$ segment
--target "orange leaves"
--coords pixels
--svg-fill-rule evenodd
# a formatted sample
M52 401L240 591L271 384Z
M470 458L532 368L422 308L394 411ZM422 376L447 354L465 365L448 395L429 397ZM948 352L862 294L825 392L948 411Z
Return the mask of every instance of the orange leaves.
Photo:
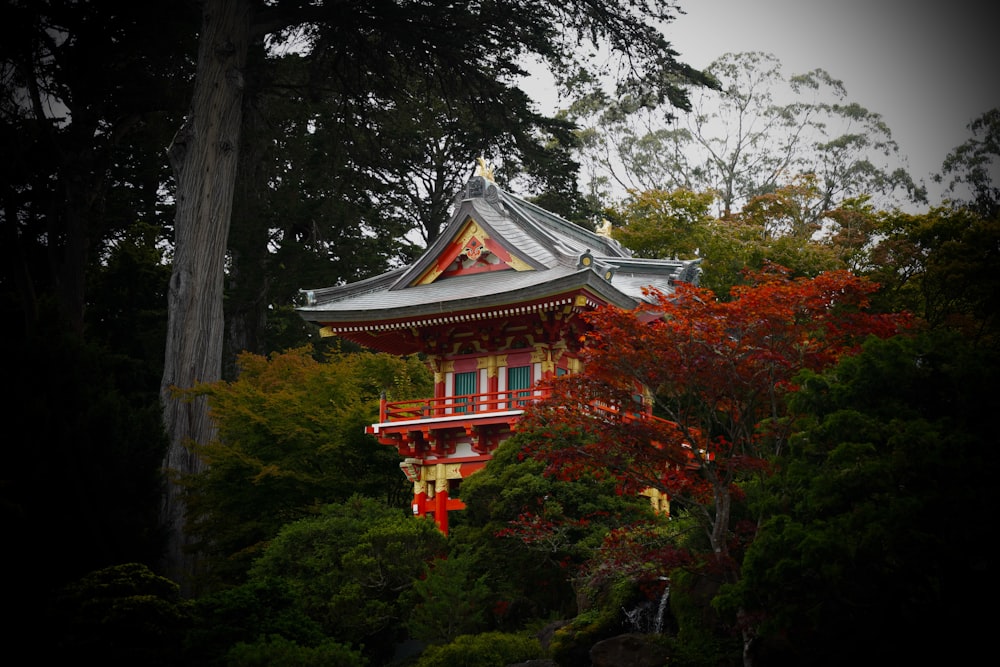
M521 430L536 433L530 455L547 462L549 472L568 480L587 473L614 480L624 493L640 493L651 487L669 495L671 505L703 508L691 514L704 522L716 564L729 563L730 538L736 533L734 505L743 501L741 483L769 472L769 461L787 441L786 396L795 389L794 378L803 369L821 371L856 350L867 336L889 337L908 326L907 316L869 314L869 298L877 286L846 271L832 271L811 279L794 279L780 266L770 266L750 276L749 284L734 289L730 301L719 301L711 291L683 284L669 295L649 290L650 302L631 312L606 306L585 316L593 328L581 352L586 363L581 373L554 381L550 398L527 411Z
M585 316L593 328L582 351L586 362L583 373L554 382L552 397L534 413L544 419L549 434L557 423L575 430L573 447L560 446L561 438L552 436L540 449L553 470L570 471L583 467L598 468L619 480L623 487L640 488L643 484L663 486L672 493L690 491L698 485L685 476L715 474L720 484L764 469L763 462L783 435L773 424L784 412L784 398L794 387L792 379L801 369L822 370L856 349L868 335L891 336L907 324L906 317L868 314L869 297L878 286L845 271L830 271L812 279L794 278L783 267L771 265L748 276L749 284L734 288L731 301L719 301L711 291L681 283L672 295L649 291L651 302L631 312L607 306ZM760 428L765 419L770 426L766 433Z

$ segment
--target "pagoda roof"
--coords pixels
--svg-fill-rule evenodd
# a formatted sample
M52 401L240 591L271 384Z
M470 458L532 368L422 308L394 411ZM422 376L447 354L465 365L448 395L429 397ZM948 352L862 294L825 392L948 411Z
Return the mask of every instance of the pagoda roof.
M331 326L351 323L361 325L408 321L408 326L428 318L489 310L519 304L537 304L556 297L584 293L600 302L631 309L647 299L642 290L651 286L669 294L676 281L698 283L700 260L641 260L608 236L594 233L499 188L490 178L476 174L457 197L454 214L440 235L414 263L362 281L330 287L301 290L305 303L296 309L305 320Z

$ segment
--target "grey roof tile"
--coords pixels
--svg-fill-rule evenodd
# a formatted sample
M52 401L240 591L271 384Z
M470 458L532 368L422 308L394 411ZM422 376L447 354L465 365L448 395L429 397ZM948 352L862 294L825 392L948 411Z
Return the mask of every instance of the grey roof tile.
M380 319L450 312L545 297L562 290L586 287L601 294L609 302L624 307L636 305L644 299L643 288L651 285L669 293L674 280L697 282L699 261L638 259L614 240L591 232L535 205L500 190L497 186L477 176L469 183L452 219L440 236L414 264L391 271L379 276L347 285L302 291L307 302L297 310L306 320L318 322L369 321ZM532 268L524 271L508 270L440 278L429 284L413 284L436 260L470 217L481 225L493 239ZM590 258L590 267L581 267L580 260L584 254ZM610 269L610 282L604 278Z

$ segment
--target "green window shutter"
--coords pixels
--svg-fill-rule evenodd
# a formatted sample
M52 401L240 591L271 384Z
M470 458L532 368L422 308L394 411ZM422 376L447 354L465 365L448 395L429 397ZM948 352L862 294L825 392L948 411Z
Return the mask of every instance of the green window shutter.
M523 407L525 400L530 397L531 392L529 391L532 385L531 376L531 366L521 366L517 367L508 367L507 372L507 389L510 393L512 400L513 398L511 407Z
M470 372L455 373L454 380L455 389L454 389L456 412L465 412L467 408L463 405L470 401L466 398L460 398L477 394L476 387L477 374L474 370Z

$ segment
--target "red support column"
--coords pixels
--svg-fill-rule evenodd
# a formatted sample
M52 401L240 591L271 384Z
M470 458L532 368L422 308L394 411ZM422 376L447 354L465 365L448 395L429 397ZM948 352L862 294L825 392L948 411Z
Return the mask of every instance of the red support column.
M435 492L434 501L435 508L434 515L434 519L439 529L446 535L448 534L448 496L447 483L442 489L440 484Z
M427 495L424 489L417 491L414 495L412 503L412 509L415 517L425 517L427 510Z
M487 408L488 411L495 411L500 408L497 401L499 388L499 376L498 368L493 357L487 367L487 386L486 391L488 395Z

